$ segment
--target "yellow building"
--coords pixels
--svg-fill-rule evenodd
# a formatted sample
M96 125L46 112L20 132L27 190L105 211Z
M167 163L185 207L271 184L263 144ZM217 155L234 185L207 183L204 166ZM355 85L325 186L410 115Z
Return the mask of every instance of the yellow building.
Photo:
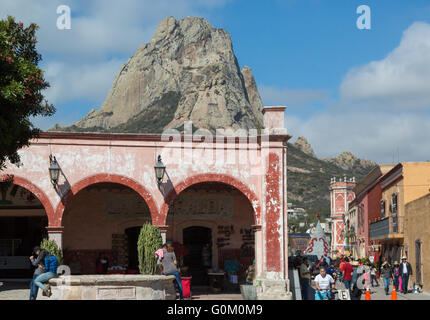
M405 205L406 212L405 237L405 247L408 251L408 258L413 268L413 274L411 280L412 283L416 283L423 286L424 290L430 291L430 232L429 228L430 224L430 193Z
M405 205L428 194L430 186L430 162L404 162L397 165L383 176L381 180L381 187L382 191L381 202L381 216L379 221L370 224L370 239L376 243L380 243L381 255L387 257L391 262L398 261L404 255L409 256L410 247L406 240L408 236L405 224L407 220Z

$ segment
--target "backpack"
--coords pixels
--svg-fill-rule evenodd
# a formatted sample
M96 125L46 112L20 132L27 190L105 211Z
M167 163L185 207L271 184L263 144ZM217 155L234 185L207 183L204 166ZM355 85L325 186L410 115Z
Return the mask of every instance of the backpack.
M45 269L48 264L50 268L51 269L48 269L55 273L57 272L58 265L59 265L57 257L55 255L47 254L45 258L45 261L49 263L45 263ZM51 270L52 269L54 269L54 271Z

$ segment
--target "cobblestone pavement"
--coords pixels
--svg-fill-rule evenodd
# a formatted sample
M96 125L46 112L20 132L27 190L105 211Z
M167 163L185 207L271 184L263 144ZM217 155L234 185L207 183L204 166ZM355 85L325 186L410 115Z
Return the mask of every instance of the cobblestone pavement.
M28 300L30 292L29 287L30 280L27 282L0 282L0 300Z
M387 296L385 293L384 287L382 281L379 281L379 286L376 286L370 289L371 296L371 300L391 300L392 290L393 288L392 283L389 288L389 293ZM397 300L430 300L430 294L425 292L417 294L411 293L405 294L398 292L397 293ZM336 282L336 288L339 289L345 289L344 285L339 282ZM361 300L365 300L365 290L361 296Z
M382 281L379 281L379 287L374 287L370 289L371 295L371 300L391 300L391 296L393 287L391 284L389 290L389 295L386 295L383 286ZM417 294L412 293L404 294L397 292L397 300L430 300L430 294L425 292ZM336 290L345 290L344 284L336 280ZM312 283L311 296L313 301L315 294L315 287L313 281ZM361 296L361 300L365 300L365 290Z

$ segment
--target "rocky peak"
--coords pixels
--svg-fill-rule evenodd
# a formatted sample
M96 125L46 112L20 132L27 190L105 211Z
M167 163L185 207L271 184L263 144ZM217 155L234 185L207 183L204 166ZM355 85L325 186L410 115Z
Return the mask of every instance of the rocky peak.
M333 163L342 168L345 170L350 170L359 167L364 168L376 166L376 163L370 160L367 160L359 159L350 152L345 151L339 155L334 158L326 159L322 159L322 160Z
M159 133L168 128L180 129L185 120L191 120L194 127L208 129L214 132L219 128L246 129L263 128L262 102L250 67L240 68L233 51L231 38L227 31L215 28L203 18L190 17L179 20L169 16L159 24L151 41L140 46L134 55L119 70L114 80L113 85L100 109L91 112L81 120L70 127L61 129L67 131L95 131Z
M296 147L303 152L315 158L317 158L311 146L305 137L302 136L298 138L294 144L295 148Z

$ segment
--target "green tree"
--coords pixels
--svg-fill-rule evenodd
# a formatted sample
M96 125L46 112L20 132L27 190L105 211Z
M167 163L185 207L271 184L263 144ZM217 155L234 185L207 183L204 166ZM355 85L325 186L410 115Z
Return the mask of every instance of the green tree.
M43 71L37 67L42 57L36 50L37 41L35 35L38 26L33 23L25 28L22 22L18 23L10 16L4 20L0 20L0 170L3 169L7 160L14 164L19 164L20 159L17 150L29 144L29 140L38 136L40 130L34 127L30 120L30 116L51 116L56 109L45 100L42 91L49 87L49 83L44 80Z
M160 249L162 245L162 238L160 230L155 226L149 223L145 223L142 227L139 235L138 242L138 252L139 270L141 274L146 274L151 275L156 274L157 270L157 260L155 256L156 250Z
M62 250L58 247L57 243L53 240L52 240L45 238L46 239L42 239L40 246L41 249L45 249L46 250L51 254L57 257L57 259L60 266L63 262L63 254Z

